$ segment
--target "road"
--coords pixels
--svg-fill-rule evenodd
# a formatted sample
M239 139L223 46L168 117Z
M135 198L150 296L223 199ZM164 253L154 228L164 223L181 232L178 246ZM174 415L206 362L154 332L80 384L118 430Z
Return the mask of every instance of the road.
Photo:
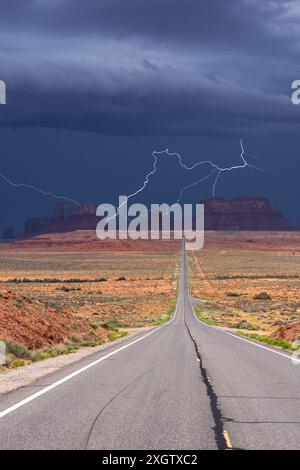
M196 318L189 298L185 251L183 246L180 285L176 310L170 322L130 340L126 339L121 343L111 344L105 349L15 392L3 396L0 400L0 449L156 449L160 450L223 449L300 449L300 365L294 365L287 353L246 340L223 330L203 324Z

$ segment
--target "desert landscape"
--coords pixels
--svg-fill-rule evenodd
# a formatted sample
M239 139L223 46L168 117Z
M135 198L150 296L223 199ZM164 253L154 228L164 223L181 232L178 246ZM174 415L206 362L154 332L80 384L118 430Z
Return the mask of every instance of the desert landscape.
M134 328L157 325L169 318L174 308L178 276L179 250L165 251L146 251L86 251L62 253L58 246L58 252L22 250L16 242L16 246L2 247L0 254L1 271L0 278L0 305L1 315L0 338L6 340L10 351L10 361L2 368L19 366L33 361L55 355L70 352L81 346L91 346L119 338Z
M205 240L205 248L198 252L190 252L190 278L191 292L195 300L199 299L198 308L203 319L213 324L251 332L261 335L267 335L292 341L300 336L300 232L207 232Z
M0 337L6 341L10 352L8 363L1 369L13 368L41 359L74 351L80 347L98 345L125 335L134 328L158 325L170 318L175 306L179 276L180 242L120 241L99 242L91 231L81 231L67 233L46 234L0 246L0 302L1 316ZM204 250L188 252L191 295L200 319L211 324L230 328L246 334L265 336L286 341L287 346L300 336L300 232L288 232L207 232L205 236Z

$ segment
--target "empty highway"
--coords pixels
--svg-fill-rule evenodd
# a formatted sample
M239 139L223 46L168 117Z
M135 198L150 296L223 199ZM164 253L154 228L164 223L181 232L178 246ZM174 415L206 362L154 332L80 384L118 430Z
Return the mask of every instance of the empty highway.
M252 342L220 329L203 324L195 316L189 297L186 263L186 254L183 245L181 276L177 306L173 318L164 325L117 344L111 343L102 351L62 369L28 386L0 397L0 449L156 449L160 450L219 449L300 449L300 365L293 364L288 353Z

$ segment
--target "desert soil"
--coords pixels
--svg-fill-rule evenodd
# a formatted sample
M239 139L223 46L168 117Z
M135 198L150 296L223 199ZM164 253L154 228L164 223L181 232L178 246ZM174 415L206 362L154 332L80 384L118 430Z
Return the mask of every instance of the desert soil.
M84 345L100 344L114 338L116 330L124 330L129 327L153 326L166 317L175 300L178 274L179 251L127 252L67 252L24 252L1 249L0 256L1 271L0 276L0 338L21 344L32 350L46 351L59 345L73 344Z
M300 320L300 232L264 232L222 233L207 233L205 247L202 251L190 253L190 259L192 295L205 301L199 305L202 312L208 319L225 326L253 330L258 330L267 334L274 334L282 324L282 332L287 325L294 324ZM294 337L300 333L295 324Z

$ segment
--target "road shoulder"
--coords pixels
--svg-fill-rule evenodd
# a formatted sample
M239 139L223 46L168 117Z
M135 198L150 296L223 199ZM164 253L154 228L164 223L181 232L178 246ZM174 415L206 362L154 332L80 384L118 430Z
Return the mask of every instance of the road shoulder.
M7 372L1 373L0 396L11 392L23 387L31 384L37 380L55 372L67 366L101 351L105 351L108 347L128 341L128 338L132 338L142 333L152 329L154 327L143 327L139 328L131 328L126 329L127 335L112 342L109 342L99 346L81 348L77 351L33 363L29 365L14 369Z

